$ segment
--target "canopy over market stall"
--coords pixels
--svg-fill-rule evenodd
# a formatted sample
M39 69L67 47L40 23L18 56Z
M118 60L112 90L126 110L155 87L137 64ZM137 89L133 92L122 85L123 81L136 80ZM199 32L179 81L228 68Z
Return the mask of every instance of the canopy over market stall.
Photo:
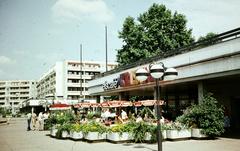
M50 110L67 110L71 109L71 106L66 104L54 104L50 106L49 109Z
M133 103L129 101L120 101L115 100L111 101L105 101L101 103L88 103L90 102L79 103L73 106L76 108L87 108L94 107L111 108L126 107L133 106L137 107L144 106L154 106L156 104L156 100L148 100L138 101ZM160 105L163 105L164 103L164 101L160 101Z

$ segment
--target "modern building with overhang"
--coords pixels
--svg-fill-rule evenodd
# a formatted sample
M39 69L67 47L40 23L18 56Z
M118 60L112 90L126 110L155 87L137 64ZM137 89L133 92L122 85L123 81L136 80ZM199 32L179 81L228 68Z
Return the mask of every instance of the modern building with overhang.
M90 95L97 96L100 102L100 96L119 96L119 100L128 100L130 96L147 96L152 99L156 99L155 81L149 77L145 82L140 83L136 78L136 70L143 68L149 70L149 64L156 62L162 62L167 67L173 67L178 70L178 75L176 79L172 81L164 81L164 79L160 81L160 98L166 102L165 110L173 119L180 115L184 109L194 103L197 103L202 100L204 92L211 92L218 102L224 106L231 119L232 128L240 128L240 88L239 90L240 81L240 28L238 28L233 30L220 34L208 40L201 41L175 51L175 54L170 54L163 57L157 56L136 62L125 66L119 67L113 70L103 73L88 83L88 91Z

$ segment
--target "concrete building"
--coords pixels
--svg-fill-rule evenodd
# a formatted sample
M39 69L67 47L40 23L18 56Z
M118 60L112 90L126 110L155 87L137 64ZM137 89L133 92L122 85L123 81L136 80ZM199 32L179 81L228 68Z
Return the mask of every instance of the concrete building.
M37 82L33 80L13 80L9 81L0 81L0 107L3 107L11 109L13 113L17 110L19 109L19 104L23 101L30 98L35 98L36 96L36 84Z
M65 103L72 103L80 100L81 99L87 100L91 100L95 98L93 96L89 96L88 89L88 81L92 79L92 77L97 75L105 71L106 66L103 62L89 61L83 61L81 64L80 61L76 61L66 60L68 61L57 62L49 71L42 75L38 82L37 87L37 98L42 99L40 98L45 98L52 97L52 99L59 101L63 100L62 101L66 100L69 101ZM108 66L108 70L114 69L117 65L116 63L109 63Z
M212 92L214 96L220 104L224 106L231 119L231 126L236 129L240 129L240 95L239 91L240 79L240 38L239 36L240 28L218 35L210 40L206 40L201 42L195 43L187 47L181 49L177 55L176 53L163 58L159 56L154 57L117 68L116 69L102 74L97 78L89 82L89 93L93 96L97 96L100 100L100 96L119 96L119 100L128 100L130 96L141 96L148 97L148 99L156 99L156 95L157 93L155 88L156 84L154 80L150 76L146 81L141 82L136 79L136 70L143 68L149 71L149 65L153 62L162 62L167 67L173 67L177 69L178 73L177 79L172 81L166 81L162 80L159 82L161 87L160 98L166 102L164 110L168 117L167 118L173 119L182 114L184 109L194 103L197 103L202 100L204 91L208 92Z

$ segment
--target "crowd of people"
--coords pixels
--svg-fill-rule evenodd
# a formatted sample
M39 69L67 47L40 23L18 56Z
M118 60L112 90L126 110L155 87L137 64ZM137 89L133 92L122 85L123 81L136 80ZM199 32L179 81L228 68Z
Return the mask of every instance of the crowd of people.
M37 116L37 114L33 112L31 114L30 111L27 115L27 129L28 131L33 130L40 130L38 131L44 130L44 120L48 119L49 116L49 112L40 112Z

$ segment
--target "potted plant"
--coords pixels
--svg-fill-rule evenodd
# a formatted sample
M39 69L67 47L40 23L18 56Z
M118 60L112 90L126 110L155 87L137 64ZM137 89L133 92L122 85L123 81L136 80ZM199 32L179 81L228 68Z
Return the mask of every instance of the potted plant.
M118 124L110 128L109 129L107 135L107 140L114 142L123 141L128 141L132 140L130 129L131 129L128 124Z
M157 125L151 124L152 125L148 125L149 129L150 132L147 132L146 135L145 139L146 141L155 142L157 141L157 134L156 136L157 132ZM161 123L161 130L162 136L162 140L167 139L167 136L166 131L167 127L165 123Z
M69 137L69 133L71 129L72 125L69 123L64 123L63 125L59 125L57 128L58 130L56 134L56 137L59 138L65 138Z
M50 134L52 137L56 137L56 134L58 130L58 127L57 129L58 125L53 125L50 130Z
M189 126L192 127L192 137L196 138L200 138L208 136L209 137L213 137L211 138L218 136L224 132L224 112L222 107L218 105L217 100L213 97L211 93L207 93L200 102L199 104L191 106L192 107L187 108L182 116L178 117L178 121L185 123Z
M185 125L181 123L177 122L170 122L166 124L166 129L167 139L172 139L170 140L177 139L183 139L190 138L191 136L191 129L189 128Z
M91 123L87 123L83 125L83 130L84 138L89 141L104 140L106 139L106 134L107 130L106 126L100 123L93 121L89 122Z
M83 131L83 125L81 124L73 124L70 131L70 136L69 137L75 140L79 140L83 138L83 134L82 129Z

